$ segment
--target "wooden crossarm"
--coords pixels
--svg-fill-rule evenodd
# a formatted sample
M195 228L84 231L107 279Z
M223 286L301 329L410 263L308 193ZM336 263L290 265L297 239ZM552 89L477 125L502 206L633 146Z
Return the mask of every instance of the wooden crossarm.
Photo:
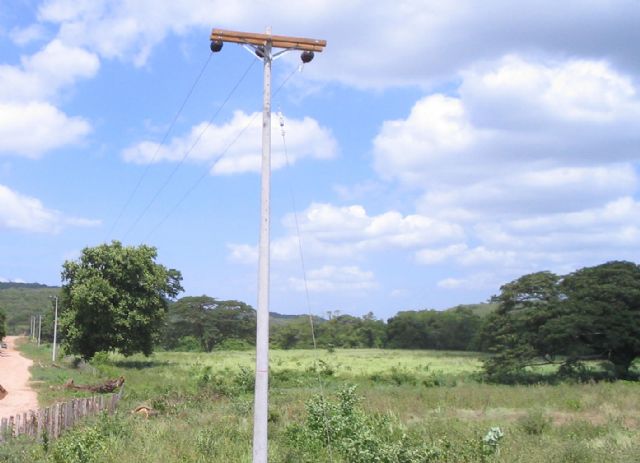
M326 40L273 35L258 33L250 33L231 31L219 29L213 29L210 38L212 41L216 40L224 42L240 43L261 46L265 46L269 41L273 47L282 48L294 49L306 51L322 52L326 44Z

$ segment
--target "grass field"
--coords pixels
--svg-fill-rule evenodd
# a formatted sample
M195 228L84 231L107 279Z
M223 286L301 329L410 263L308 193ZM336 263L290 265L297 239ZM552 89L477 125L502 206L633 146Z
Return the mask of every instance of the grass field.
M394 462L442 461L447 462L640 462L640 384L627 382L520 386L482 384L476 375L482 360L478 354L424 351L359 350L313 351L271 351L270 462ZM94 420L48 445L19 441L0 448L0 462L212 462L248 462L251 456L253 352L216 352L209 354L159 352L149 358L139 357L100 356L90 364L74 367L70 359L59 363L60 368L51 368L50 351L27 344L22 349L37 362L33 372L42 405L74 395L60 386L71 377L78 383L94 383L124 374L126 380L126 395L115 417ZM146 420L129 412L139 404L151 405L159 414ZM504 437L483 443L483 439L493 427L499 427ZM344 388L355 384L355 394Z

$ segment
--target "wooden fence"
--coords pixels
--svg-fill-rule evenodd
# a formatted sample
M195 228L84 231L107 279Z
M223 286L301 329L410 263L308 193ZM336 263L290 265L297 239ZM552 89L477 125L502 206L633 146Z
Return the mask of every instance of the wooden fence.
M0 443L12 437L23 435L30 436L39 440L46 434L48 439L53 440L60 436L63 430L72 427L84 417L95 415L102 411L107 411L110 415L114 412L123 394L124 386L121 387L118 393L75 399L62 403L57 403L49 407L39 409L35 411L31 410L25 413L0 419Z

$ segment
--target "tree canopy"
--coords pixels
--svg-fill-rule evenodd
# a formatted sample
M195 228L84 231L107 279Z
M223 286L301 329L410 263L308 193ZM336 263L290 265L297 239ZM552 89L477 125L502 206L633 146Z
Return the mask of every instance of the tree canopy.
M487 373L494 376L515 372L527 366L542 363L559 363L566 366L582 360L591 359L605 360L612 364L618 377L628 377L630 365L640 353L640 266L630 262L615 261L592 267L584 268L563 277L558 276L550 272L540 272L523 276L501 287L501 293L493 299L499 303L498 309L486 319L481 336L481 344L497 354L485 363Z
M167 319L163 337L163 345L170 349L188 345L188 338L196 341L202 351L208 352L225 343L236 341L235 346L240 343L255 344L256 326L256 312L252 307L242 302L233 300L223 301L205 295L196 297L185 297L178 300L169 307Z
M126 356L139 352L150 356L161 329L169 298L175 298L182 289L180 272L163 266L155 262L157 255L156 248L144 245L135 246L123 246L118 240L108 244L85 248L78 260L64 262L62 274L62 292L60 326L64 339L64 346L71 353L78 354L84 358L91 358L96 352L117 350Z

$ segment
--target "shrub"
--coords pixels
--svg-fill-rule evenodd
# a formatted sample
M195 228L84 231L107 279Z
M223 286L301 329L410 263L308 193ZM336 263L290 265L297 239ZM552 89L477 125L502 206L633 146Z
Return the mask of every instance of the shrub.
M415 436L411 436L393 415L367 414L360 408L360 399L355 392L355 385L339 390L336 401L329 401L319 394L306 403L306 418L303 424L290 425L286 430L287 441L290 447L285 461L309 462L321 461L320 456L325 455L339 454L347 463L368 463L372 462L389 463L473 462L484 462L497 451L499 440L504 436L499 428L493 428L483 440L477 439L454 447L445 439L427 443Z
M551 427L551 419L545 415L543 411L539 410L532 410L518 420L518 425L526 434L533 435L541 435Z

